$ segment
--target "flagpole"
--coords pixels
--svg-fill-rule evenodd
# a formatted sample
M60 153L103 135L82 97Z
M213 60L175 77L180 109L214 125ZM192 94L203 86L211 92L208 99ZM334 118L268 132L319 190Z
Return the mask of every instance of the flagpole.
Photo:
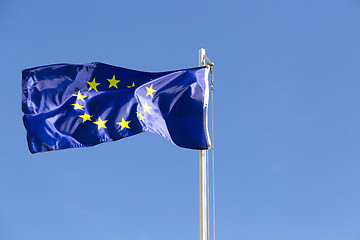
M200 150L199 165L199 184L200 206L200 240L207 240L207 173L207 160L206 162L207 156L207 150ZM205 50L206 49L203 48L199 49L199 66L205 66Z

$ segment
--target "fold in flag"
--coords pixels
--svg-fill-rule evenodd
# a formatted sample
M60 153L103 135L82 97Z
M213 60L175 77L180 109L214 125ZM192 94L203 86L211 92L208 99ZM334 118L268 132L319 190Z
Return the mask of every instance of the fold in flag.
M142 132L153 132L163 137L178 146L193 149L208 149L210 144L207 126L208 86L208 69L204 67L165 72L152 73L136 71L96 62L84 65L62 64L45 66L22 70L22 99L23 121L26 129L29 148L32 153L77 147L83 147L92 146L104 142L113 141Z

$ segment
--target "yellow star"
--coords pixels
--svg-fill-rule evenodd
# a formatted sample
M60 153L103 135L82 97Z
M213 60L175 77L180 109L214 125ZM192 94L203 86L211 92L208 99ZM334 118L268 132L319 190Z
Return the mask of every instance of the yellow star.
M86 120L93 121L91 119L92 115L88 115L87 113L84 113L84 115L79 115L79 117L83 118L83 122L88 121Z
M150 109L152 109L152 107L148 106L147 102L145 102L144 106L143 104L144 111L149 113L150 114L151 114Z
M75 111L77 109L83 110L84 106L79 105L77 102L75 104L71 104L71 105L75 105L74 106Z
M79 94L76 94L72 95L77 97L77 100L81 100L85 102L84 98L88 97L86 95L82 95L79 90L78 93Z
M139 120L144 122L144 116L142 116L141 112L136 112L139 119Z
M128 121L125 121L123 117L121 122L119 122L115 123L121 126L121 131L125 128L126 128L130 129L129 124L131 121L132 120Z
M126 87L129 88L136 86L135 85L133 81L132 85Z
M146 87L147 92L146 96L150 95L153 99L154 98L153 94L156 90L153 89L153 85L152 83L150 87Z
M110 89L113 85L115 88L118 88L116 84L119 82L121 81L119 80L117 80L115 79L115 75L113 75L112 79L107 79L110 83L109 87Z
M94 89L97 93L98 91L96 87L99 85L100 85L100 83L96 83L95 81L95 77L92 82L87 82L90 86L88 91L91 91L89 90Z
M103 121L99 116L98 120L99 121L93 122L98 125L98 131L100 128L104 128L107 129L107 126L106 128L105 123L109 120L105 120Z

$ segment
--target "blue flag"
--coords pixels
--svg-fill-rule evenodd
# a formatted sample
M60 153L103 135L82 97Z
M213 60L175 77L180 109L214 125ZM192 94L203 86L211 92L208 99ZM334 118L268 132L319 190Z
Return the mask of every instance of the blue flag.
M208 84L208 69L204 67L165 72L153 73L136 71L96 62L84 65L62 64L45 66L22 70L22 99L23 121L26 129L29 148L32 153L77 147L86 147L109 141L113 141L143 132L152 132L161 136L178 146L193 149L208 149L210 144L207 126Z

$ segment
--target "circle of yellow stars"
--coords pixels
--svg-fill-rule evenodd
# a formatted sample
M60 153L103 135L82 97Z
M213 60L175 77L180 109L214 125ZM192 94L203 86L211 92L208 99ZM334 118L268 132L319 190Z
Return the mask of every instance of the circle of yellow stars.
M72 96L76 96L76 100L75 104L70 104L73 105L75 110L79 110L84 111L84 114L78 116L82 119L82 123L88 121L92 122L98 126L98 131L102 128L107 129L106 124L108 120L104 119L103 121L100 116L96 122L92 120L93 115L88 115L83 108L86 106L80 105L81 101L85 103L86 94L82 95L80 91ZM126 128L127 129L131 129L129 125L132 120L126 120L122 117L121 123L120 121L115 123L120 126L120 131L122 131ZM92 90L98 92L97 87L101 84L96 82L95 77L92 81L86 82L89 84L88 93ZM106 79L109 83L109 88L114 87L118 89L117 84L122 80L117 80L115 75L110 79ZM152 83L151 86L146 88L147 91L146 96L150 96L153 100L154 96L153 94L157 91L153 87ZM146 101L142 106L144 113L152 114L151 113L152 106L151 108ZM145 118L141 112L136 112L137 116L139 120L145 122ZM129 88L136 87L134 82L130 85L126 87Z

